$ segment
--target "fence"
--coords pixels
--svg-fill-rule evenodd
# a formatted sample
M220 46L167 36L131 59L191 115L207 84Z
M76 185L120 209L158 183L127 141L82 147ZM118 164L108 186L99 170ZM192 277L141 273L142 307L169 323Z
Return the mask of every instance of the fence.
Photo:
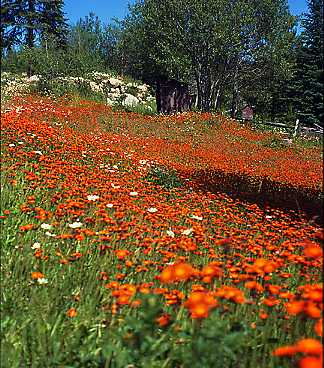
M263 125L267 125L285 129L289 131L292 131L292 135L294 138L300 135L312 136L319 137L323 136L323 127L317 124L313 124L314 126L313 128L304 126L300 123L299 119L297 119L294 126L281 123L271 122L265 122L259 123L253 120L253 123ZM243 122L246 121L241 119L237 121Z

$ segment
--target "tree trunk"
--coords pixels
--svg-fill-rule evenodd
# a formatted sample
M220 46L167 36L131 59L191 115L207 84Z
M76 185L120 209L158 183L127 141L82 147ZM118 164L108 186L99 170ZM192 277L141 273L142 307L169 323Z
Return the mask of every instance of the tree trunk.
M214 101L214 109L217 110L218 110L219 106L220 106L221 94L221 87L219 84L216 92L216 95Z
M161 113L161 84L159 80L157 80L156 83L156 96L157 112L160 113Z
M34 47L34 27L35 29L34 21L33 17L35 16L35 0L28 0L28 14L29 12L27 19L27 36L26 43L28 48L31 49ZM33 73L32 66L32 61L33 60L29 59L27 69L27 74L29 78Z
M28 48L33 48L34 44L34 32L35 24L34 26L35 7L35 0L28 0L28 8L27 27L27 39L26 41Z
M202 111L203 111L207 112L211 110L212 104L211 105L212 97L212 85L210 69L207 67L202 67L198 78L196 78L197 87L198 95L198 100L197 107Z
M231 118L236 118L238 107L238 99L239 95L238 82L239 69L238 68L238 62L236 62L234 77L233 82L232 98L231 111Z
M195 108L200 108L201 104L201 87L200 76L200 72L198 72L200 71L196 72L196 81L197 91L197 95L195 104Z

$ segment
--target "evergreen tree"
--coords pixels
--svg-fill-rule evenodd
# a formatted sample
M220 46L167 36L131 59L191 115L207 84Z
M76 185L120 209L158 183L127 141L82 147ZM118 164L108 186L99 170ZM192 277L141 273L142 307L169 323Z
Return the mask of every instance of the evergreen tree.
M301 45L297 54L297 68L295 81L296 89L296 106L301 122L310 125L317 124L324 125L324 104L323 97L324 79L323 66L324 44L324 29L323 0L308 0L308 9L309 13L304 18L302 23L304 30L301 36Z
M0 24L1 34L1 54L2 56L12 50L14 46L20 43L22 38L23 33L22 24L22 19L19 15L22 13L23 5L23 0L3 0L1 4L1 20Z
M45 40L49 37L56 42L58 46L63 48L67 45L68 28L67 21L64 16L63 8L64 2L63 0L39 0L39 10L40 16L39 21L41 26L40 31L41 39Z
M59 46L64 46L67 33L67 25L63 11L63 0L4 0L1 9L1 43L2 55L14 47L25 46L29 48L34 47L37 42L46 35L51 35L57 42Z

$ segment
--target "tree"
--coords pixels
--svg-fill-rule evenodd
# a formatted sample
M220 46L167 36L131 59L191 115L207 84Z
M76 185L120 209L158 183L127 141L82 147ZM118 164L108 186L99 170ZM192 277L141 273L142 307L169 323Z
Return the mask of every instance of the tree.
M49 36L55 42L59 48L65 48L67 43L67 38L69 29L67 24L67 20L64 16L63 8L64 2L63 0L39 0L39 12L40 34L41 39L44 43Z
M324 125L324 108L323 93L324 71L323 73L324 63L323 59L324 51L324 31L323 2L320 0L308 0L308 14L306 14L302 22L304 29L301 35L300 46L297 52L297 68L294 81L295 89L295 107L298 111L298 114L301 121L309 125L317 124Z
M20 43L23 32L21 25L21 19L19 15L22 11L22 0L3 0L1 4L1 20L0 24L1 30L1 54L2 56L13 49L15 45Z
M133 64L129 63L128 71L136 77L141 77L152 81L160 76L176 79L183 82L194 82L197 90L197 107L202 110L208 111L215 107L219 106L220 96L226 91L231 93L231 106L232 116L236 115L243 80L247 80L246 74L254 74L259 80L263 78L269 69L270 63L276 63L275 55L280 44L278 34L284 30L288 32L287 28L290 18L286 1L282 0L264 0L256 2L252 0L210 0L203 2L196 0L166 0L162 2L155 0L140 0L131 9L131 13L124 23L124 31L121 43L127 52L127 56Z
M295 53L297 42L295 24L296 26L296 17L290 15L287 5L282 2L276 3L272 2L270 9L266 10L267 15L263 18L259 18L261 22L267 24L260 38L263 44L252 52L248 62L244 62L241 69L240 88L240 94L242 99L249 104L254 105L257 112L273 120L279 117L287 119L287 114L291 120L292 101L290 100L289 93L287 86L292 78L296 61ZM255 13L256 18L259 13ZM261 32L262 28L260 24Z
M81 17L75 25L71 27L68 39L68 45L71 56L78 64L80 68L80 72L84 71L85 72L92 70L99 70L103 69L105 62L103 42L105 36L103 26L98 17L93 13L91 13L83 19Z
M36 43L44 39L45 35L49 35L57 41L58 46L64 46L67 32L67 23L64 17L62 0L4 0L1 9L1 26L2 48L2 55L15 47L25 46L32 49Z
M103 32L103 36L101 46L101 50L104 57L106 66L110 69L115 71L122 75L124 74L127 67L126 57L126 53L122 46L121 41L124 31L123 21L114 18L112 22L104 27Z

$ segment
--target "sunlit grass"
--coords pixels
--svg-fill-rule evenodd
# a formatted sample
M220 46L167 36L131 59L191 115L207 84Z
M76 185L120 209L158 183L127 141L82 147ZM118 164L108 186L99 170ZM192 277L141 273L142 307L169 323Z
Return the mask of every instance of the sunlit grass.
M290 367L301 357L310 353L303 345L291 358L273 356L272 352L279 347L294 344L304 338L320 339L318 325L322 312L321 294L322 286L321 227L302 216L297 217L270 206L264 208L219 192L200 191L190 175L199 169L206 173L215 164L212 144L222 146L229 158L226 174L236 170L233 159L242 148L247 155L251 147L259 147L263 136L249 130L240 129L231 123L216 117L197 114L169 117L144 118L134 113L113 112L104 106L85 101L70 106L64 101L55 104L48 100L30 99L4 114L2 128L1 233L1 294L1 366L26 367ZM314 162L313 182L309 185L307 176L303 182L310 192L315 184L321 187L318 152L301 148ZM287 150L286 154L287 171L300 163L300 154ZM294 174L287 172L287 179L294 185L299 183ZM202 304L188 302L199 295L203 292ZM270 149L268 159L275 160L275 148ZM276 161L271 161L276 176ZM213 125L205 122L209 119L215 119ZM215 139L224 135L222 143ZM252 161L257 151L250 153ZM309 354L318 359L319 353Z

